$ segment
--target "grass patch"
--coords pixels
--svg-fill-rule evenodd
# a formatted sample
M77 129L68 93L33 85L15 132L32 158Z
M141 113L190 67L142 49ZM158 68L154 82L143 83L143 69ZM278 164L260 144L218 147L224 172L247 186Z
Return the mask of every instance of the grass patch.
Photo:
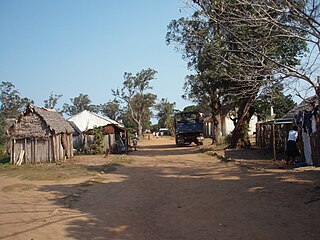
M9 163L10 161L10 159L8 155L6 154L2 155L0 157L0 164Z
M0 159L0 164L5 164L10 162L10 161L9 157L5 155L6 156L1 156Z
M33 189L36 188L36 185L32 184L13 184L15 185L11 185L3 187L2 190L4 192L19 192L28 191Z
M55 164L46 163L42 164L38 164L34 165L28 164L18 166L9 164L0 165L0 175L3 175L13 177L18 177L22 179L29 180L62 180L81 177L92 176L96 174L93 172L88 170L85 166L72 164Z
M132 163L132 159L126 155L116 155L109 164L103 165L86 165L70 163L55 164L55 163L29 164L24 164L19 166L10 164L0 164L0 175L12 177L17 177L21 179L28 180L47 180L51 181L71 179L73 178L88 177L95 176L102 171L105 173L109 173L117 170L117 167L123 165Z

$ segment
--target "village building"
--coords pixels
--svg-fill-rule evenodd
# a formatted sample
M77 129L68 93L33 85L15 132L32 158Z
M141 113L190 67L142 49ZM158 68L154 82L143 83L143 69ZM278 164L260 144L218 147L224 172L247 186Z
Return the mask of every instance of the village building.
M85 110L69 118L68 120L74 129L75 131L73 135L73 144L74 148L81 152L90 153L90 145L94 144L95 138L93 129L97 128L101 128L101 132L103 133L103 149L104 153L113 152L111 153L126 152L128 143L127 132L126 128L121 124L116 121L104 116L101 116L95 113Z
M10 156L10 163L15 164L29 163L33 164L36 163L55 162L62 161L73 156L72 134L74 131L70 124L64 119L62 115L54 110L28 105L24 113L18 117L18 119L7 129L8 144L8 148Z
M320 161L320 153L319 149L320 141L319 137L320 135L320 111L318 103L318 98L316 95L306 99L280 119L271 120L264 122L259 122L257 130L257 142L263 151L273 151L274 160L281 158L285 158L287 137L288 137L288 133L293 126L298 126L299 131L297 144L301 154L301 161L308 165L318 165Z
M220 137L224 138L232 132L234 128L234 123L231 118L229 112L227 108L223 108L220 114L217 118L219 122L218 127L219 125L220 134L219 138ZM211 116L204 118L204 135L207 137L211 137L213 133L212 130L213 121L212 116ZM249 136L253 136L255 134L256 130L256 125L258 121L258 118L256 114L253 114L253 115L250 120L249 125L248 134Z

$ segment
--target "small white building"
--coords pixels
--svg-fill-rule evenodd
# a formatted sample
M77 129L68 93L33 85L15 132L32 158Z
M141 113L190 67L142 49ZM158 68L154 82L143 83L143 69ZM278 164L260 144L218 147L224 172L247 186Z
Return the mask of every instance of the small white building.
M217 119L219 119L219 122L220 136L224 137L231 133L232 132L234 128L234 124L229 115L230 114L222 114L219 116L217 116ZM254 114L251 118L249 124L249 128L248 132L249 136L253 136L256 131L256 125L258 121L258 119L257 115ZM205 118L204 125L205 123L205 136L212 136L212 117L207 117L209 118Z
M76 130L73 136L73 145L75 149L82 150L94 141L94 137L91 130L97 127L103 127L102 129L104 136L104 150L111 149L117 144L117 141L122 141L124 135L126 138L126 130L124 126L116 121L111 119L107 117L101 116L95 113L85 110L69 118L68 120L73 128ZM127 144L123 143L125 145Z
M77 128L76 130L80 132L83 132L92 129L96 127L105 126L111 124L120 125L122 125L117 122L107 117L101 116L95 113L85 110L69 118L68 120L72 125L73 126Z

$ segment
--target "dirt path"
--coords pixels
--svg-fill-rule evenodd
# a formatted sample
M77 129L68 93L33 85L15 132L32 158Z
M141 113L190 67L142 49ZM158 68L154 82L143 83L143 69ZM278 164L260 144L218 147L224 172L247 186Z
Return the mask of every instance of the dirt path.
M319 221L320 217L320 172L271 169L244 167L233 162L222 162L215 158L198 152L196 146L176 148L173 141L165 138L145 141L139 150L130 154L131 163L123 166L118 166L116 171L107 174L101 173L97 176L104 179L102 183L82 184L85 179L81 179L58 182L30 182L4 177L0 179L2 190L0 198L0 239L65 239L162 240L189 240L269 239L320 239ZM5 187L15 184L31 185L29 190L4 192ZM97 156L94 162L98 164L106 159Z

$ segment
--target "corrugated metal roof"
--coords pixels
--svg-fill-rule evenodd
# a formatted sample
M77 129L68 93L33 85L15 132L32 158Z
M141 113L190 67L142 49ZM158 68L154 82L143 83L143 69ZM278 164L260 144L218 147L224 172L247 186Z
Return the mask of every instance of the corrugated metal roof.
M287 124L292 124L292 119L273 119L275 120L271 120L263 122L260 122L257 124L262 125L272 125Z
M73 124L72 125L78 127L76 128L82 132L92 129L96 127L104 126L112 124L119 126L121 128L125 127L124 126L113 120L107 117L101 116L95 113L85 110L69 118L68 121Z

